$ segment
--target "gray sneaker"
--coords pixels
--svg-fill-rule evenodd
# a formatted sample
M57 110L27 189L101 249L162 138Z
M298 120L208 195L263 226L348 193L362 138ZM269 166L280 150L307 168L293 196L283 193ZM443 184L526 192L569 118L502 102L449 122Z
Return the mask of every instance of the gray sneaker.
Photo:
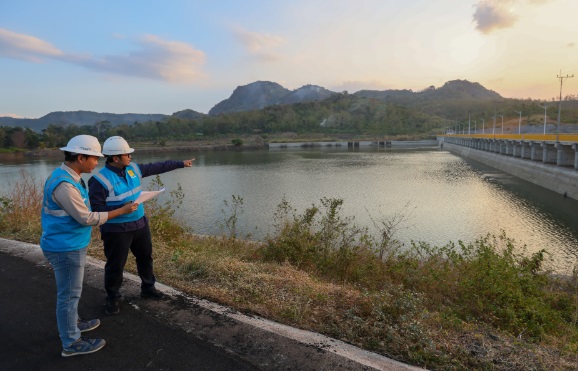
M101 349L106 344L105 340L101 339L93 339L81 337L79 339L68 347L63 349L61 355L64 357L69 357L73 356L93 353Z
M82 332L85 332L90 331L96 329L100 324L100 320L98 319L86 320L79 317L78 319L77 326L82 334Z
M120 311L119 299L114 299L106 298L105 313L105 314L110 315L115 315L119 313Z

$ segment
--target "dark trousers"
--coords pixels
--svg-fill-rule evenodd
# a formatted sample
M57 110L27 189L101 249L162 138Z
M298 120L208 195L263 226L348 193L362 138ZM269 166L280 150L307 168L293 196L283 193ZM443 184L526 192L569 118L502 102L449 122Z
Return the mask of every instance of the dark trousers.
M136 259L137 271L141 281L141 289L145 290L153 287L156 281L153 271L152 246L151 235L148 224L145 227L135 231L129 232L122 232L102 233L101 235L104 245L104 250L107 261L105 265L104 285L109 299L116 299L121 297L119 290L123 281L123 271L127 260L129 248Z

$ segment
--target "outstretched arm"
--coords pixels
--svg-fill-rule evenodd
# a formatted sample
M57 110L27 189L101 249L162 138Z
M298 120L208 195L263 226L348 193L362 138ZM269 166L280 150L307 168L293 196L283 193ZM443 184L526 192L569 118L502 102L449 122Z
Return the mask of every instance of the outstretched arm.
M146 177L154 175L160 174L180 168L192 166L192 162L194 159L190 160L178 161L167 160L169 161L160 162L145 164L136 164L141 171L142 177Z

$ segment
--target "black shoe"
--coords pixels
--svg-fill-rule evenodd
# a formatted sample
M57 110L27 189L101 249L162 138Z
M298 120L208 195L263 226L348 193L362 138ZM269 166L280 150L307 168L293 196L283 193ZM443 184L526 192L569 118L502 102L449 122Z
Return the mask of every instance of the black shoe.
M141 290L141 292L140 296L143 298L147 298L151 299L158 300L162 299L165 295L154 287L150 288Z
M107 298L106 301L105 309L105 313L108 315L114 315L119 313L120 309L119 300L115 299L111 299Z

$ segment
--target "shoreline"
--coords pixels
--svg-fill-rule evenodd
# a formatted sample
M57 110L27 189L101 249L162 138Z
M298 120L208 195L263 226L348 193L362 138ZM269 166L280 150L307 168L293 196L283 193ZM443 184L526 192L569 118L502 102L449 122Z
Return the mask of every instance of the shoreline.
M273 148L303 148L338 147L347 147L347 141L339 141L305 140L297 142L289 140L283 142L276 140L271 142L257 141L253 141L237 146L229 142L222 141L194 143L186 142L174 142L163 146L151 143L142 143L136 142L133 145L136 151L144 153L196 152L211 151L232 151L255 150L263 150ZM0 153L0 162L4 159L9 160L25 157L52 157L61 156L62 151L57 148L41 149L4 153ZM416 140L400 141L390 140L387 148L418 148L433 147L437 146L437 141L433 140ZM354 142L360 143L361 147L367 147L376 146L377 142L369 140L355 140Z

